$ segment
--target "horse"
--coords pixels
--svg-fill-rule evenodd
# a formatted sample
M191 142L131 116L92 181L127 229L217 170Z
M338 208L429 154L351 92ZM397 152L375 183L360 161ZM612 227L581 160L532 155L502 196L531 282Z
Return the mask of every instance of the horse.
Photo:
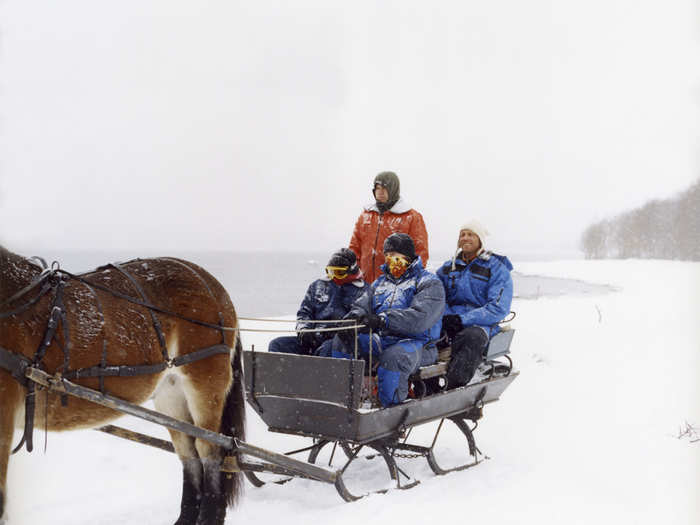
M157 412L233 438L243 439L245 419L241 349L235 309L224 287L204 269L189 261L167 257L135 260L105 265L91 272L74 275L59 268L55 262L49 269L41 258L24 258L0 246L0 523L5 522L7 497L7 471L14 429L24 427L23 441L31 452L35 411L37 427L52 431L93 428L123 415L114 409L39 388L21 373L30 366L135 404L142 404L152 397ZM222 446L169 429L172 444L182 463L183 477L180 513L175 525L223 525L227 508L235 506L242 490L241 473L221 472L225 453Z

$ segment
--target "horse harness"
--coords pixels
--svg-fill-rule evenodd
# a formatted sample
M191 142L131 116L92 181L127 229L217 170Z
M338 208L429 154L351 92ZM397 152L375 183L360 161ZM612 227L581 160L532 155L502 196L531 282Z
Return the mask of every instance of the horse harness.
M25 444L28 452L33 451L33 436L35 405L35 383L27 378L27 368L43 368L42 362L51 343L55 341L63 353L63 362L56 374L56 378L75 379L98 377L100 393L105 394L104 377L124 377L156 374L168 368L178 367L216 355L230 352L230 348L225 344L225 333L237 329L223 326L223 314L219 311L219 325L189 318L180 314L163 309L151 304L136 279L117 263L108 264L97 269L114 268L129 281L140 297L136 298L120 293L105 286L90 282L81 276L62 270L55 261L49 269L43 259L36 258L44 269L37 279L0 304L3 307L26 296L38 287L40 292L20 306L7 312L0 312L0 320L28 311L46 295L53 292L53 297L46 329L33 359L0 346L0 368L5 370L26 389L24 430L20 443L12 450L13 455ZM64 287L69 280L75 280L86 286L94 296L100 316L104 322L102 307L95 289L106 292L116 297L148 309L161 350L163 361L155 364L133 365L106 365L107 343L104 337L100 365L70 370L70 331L63 299ZM172 358L169 357L164 334L156 312L181 319L191 323L218 330L222 337L221 343ZM183 261L168 259L187 268L203 283L210 295L214 297L213 292L198 272ZM60 324L63 331L63 344L55 337ZM61 394L62 405L67 405L67 394Z

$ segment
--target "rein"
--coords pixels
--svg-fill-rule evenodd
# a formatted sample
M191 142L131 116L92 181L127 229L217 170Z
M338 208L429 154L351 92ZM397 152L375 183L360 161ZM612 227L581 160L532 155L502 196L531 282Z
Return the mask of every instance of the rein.
M70 278L81 282L89 287L101 290L126 301L146 308L150 310L186 321L190 323L218 330L224 332L239 332L243 331L258 332L288 332L292 333L315 332L326 332L360 328L364 327L364 325L357 325L355 319L327 320L286 320L264 319L242 317L238 317L239 320L248 320L272 322L286 322L295 323L302 322L311 324L316 323L336 323L341 324L353 323L353 326L340 328L331 327L327 328L288 330L244 329L236 327L231 327L219 325L191 318L178 313L167 310L145 301L113 290L105 286L91 282L79 275L73 274L62 269L57 270Z
M41 299L52 287L48 280L51 275L49 272L45 272L39 278L3 302L0 306L1 308L20 298L27 294L41 284L42 287L38 295L21 306L13 310L5 312L0 312L0 319L4 319L23 312L29 309Z
M164 309L144 300L140 299L121 293L99 284L93 283L78 275L73 274L62 269L56 270L71 279L78 281L88 286L108 293L118 298L126 301L146 308L152 311L180 319L201 326L207 327L221 331L234 332L240 331L238 328L223 326L187 317L181 314ZM119 269L123 273L124 269Z

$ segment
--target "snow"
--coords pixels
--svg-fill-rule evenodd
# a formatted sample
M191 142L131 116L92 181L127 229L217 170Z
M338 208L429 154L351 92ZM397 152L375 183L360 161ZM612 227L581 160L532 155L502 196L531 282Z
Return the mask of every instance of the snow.
M478 447L489 458L473 468L436 477L422 458L401 461L422 482L414 489L370 496L352 504L343 502L331 485L304 480L255 488L247 483L242 505L229 511L226 523L286 524L407 523L434 522L572 524L612 523L619 524L699 524L700 444L678 435L686 423L700 428L700 406L697 382L700 365L700 263L631 260L625 261L568 261L515 264L521 273L576 279L615 286L616 292L514 300L517 317L511 324L517 331L510 350L520 374L498 402L487 406L475 434ZM20 452L10 462L8 505L11 524L171 524L178 515L181 480L179 463L173 455L88 430L62 434L49 434L47 454L42 453L44 433L35 433L35 453ZM304 439L268 432L253 411L249 409L247 442L281 452L297 448ZM274 333L244 332L244 347L262 350ZM118 424L166 438L164 429L125 417ZM244 326L265 329L288 328L291 324L244 322ZM464 439L453 437L446 448L455 451L464 449ZM366 470L380 485L386 469Z

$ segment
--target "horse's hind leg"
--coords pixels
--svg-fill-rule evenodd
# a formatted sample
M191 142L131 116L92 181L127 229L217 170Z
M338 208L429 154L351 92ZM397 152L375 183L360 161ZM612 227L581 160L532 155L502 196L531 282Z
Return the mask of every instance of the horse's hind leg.
M231 385L232 373L229 356L225 355L218 358L210 358L205 362L193 363L186 373L188 378L183 381L184 390L190 412L195 425L216 432L220 432L222 415L228 392ZM195 447L201 462L202 469L201 500L197 525L223 525L225 519L227 504L227 496L225 488L224 475L221 471L223 457L222 450L219 446L201 439L195 439Z
M22 397L22 390L19 384L7 376L4 372L0 372L0 524L6 523L7 483L7 471L15 424L15 415Z
M200 512L202 479L203 477L202 464L196 449L194 438L182 433L174 431L169 431L176 452L180 458L183 466L183 483L180 516L174 525L195 525ZM169 375L161 383L155 393L154 404L158 411L186 422L193 423L182 386L183 379L175 375Z

